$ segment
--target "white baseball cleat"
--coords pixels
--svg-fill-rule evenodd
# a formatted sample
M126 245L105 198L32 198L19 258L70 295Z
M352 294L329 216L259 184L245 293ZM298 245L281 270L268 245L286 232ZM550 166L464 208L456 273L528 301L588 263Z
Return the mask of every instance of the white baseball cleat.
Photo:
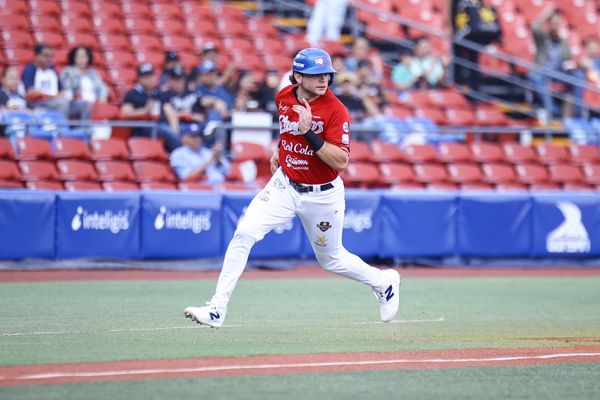
M380 288L380 290L374 290L375 297L379 300L380 306L380 317L383 322L388 322L392 320L397 313L399 306L399 300L400 274L395 270L390 269L382 271L387 276L388 284Z
M221 327L224 321L227 310L226 308L219 308L210 304L203 307L187 307L184 311L184 315L189 318L201 325L206 325L217 328Z

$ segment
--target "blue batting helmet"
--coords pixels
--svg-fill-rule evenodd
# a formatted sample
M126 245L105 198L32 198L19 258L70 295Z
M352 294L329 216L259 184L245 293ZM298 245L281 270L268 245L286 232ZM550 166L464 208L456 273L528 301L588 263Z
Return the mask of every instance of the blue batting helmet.
M312 75L328 73L332 74L337 72L332 66L331 58L327 52L321 49L315 48L307 48L298 52L293 61L293 66L292 71L304 74Z

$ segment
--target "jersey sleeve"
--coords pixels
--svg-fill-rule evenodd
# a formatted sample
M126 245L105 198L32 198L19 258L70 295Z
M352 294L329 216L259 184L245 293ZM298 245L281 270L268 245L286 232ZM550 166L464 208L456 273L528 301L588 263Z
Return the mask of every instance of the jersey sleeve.
M325 132L325 136L324 140L345 150L349 153L350 151L350 118L348 110L341 104L331 113Z

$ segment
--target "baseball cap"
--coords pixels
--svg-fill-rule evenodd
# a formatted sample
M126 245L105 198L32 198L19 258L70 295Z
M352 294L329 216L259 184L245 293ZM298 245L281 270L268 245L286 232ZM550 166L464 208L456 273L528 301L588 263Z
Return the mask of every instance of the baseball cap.
M150 75L154 73L154 68L152 64L148 63L144 63L140 65L139 65L137 69L137 73L139 77L140 76Z
M165 61L167 62L176 61L180 59L180 58L177 52L172 50L170 50L165 53Z
M178 79L179 78L184 78L185 76L185 72L181 66L178 65L176 66L168 72L169 76L169 77Z
M209 42L204 43L201 53L204 53L210 51L216 51L217 49L215 43L209 41Z
M206 60L196 67L196 72L199 74L203 74L209 72L216 71L216 65L213 61L209 60Z
M196 123L192 123L183 126L180 134L182 135L195 136L202 136L203 132L202 127L200 124Z

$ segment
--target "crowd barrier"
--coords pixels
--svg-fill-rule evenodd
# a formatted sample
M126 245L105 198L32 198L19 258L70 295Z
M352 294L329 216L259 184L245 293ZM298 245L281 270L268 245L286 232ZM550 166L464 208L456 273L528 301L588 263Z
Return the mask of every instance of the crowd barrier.
M412 260L420 258L455 259L485 258L532 259L564 258L586 260L600 256L600 193L529 193L517 194L405 191L401 192L348 190L344 228L344 243L349 250L365 258L375 257ZM112 193L100 192L39 192L10 190L0 192L0 260L35 258L58 260L82 258L91 259L184 259L221 257L252 197L253 193L191 193L141 192ZM277 227L255 246L251 254L252 259L281 258L312 258L312 249L299 221L296 219L288 224Z

